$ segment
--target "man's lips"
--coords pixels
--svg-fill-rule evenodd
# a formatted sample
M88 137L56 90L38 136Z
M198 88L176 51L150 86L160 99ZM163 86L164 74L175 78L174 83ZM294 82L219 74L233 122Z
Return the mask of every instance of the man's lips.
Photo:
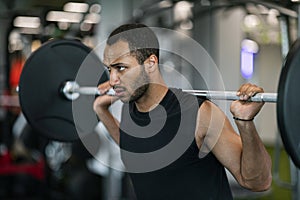
M121 87L114 87L115 95L118 96L123 96L125 92L125 88Z

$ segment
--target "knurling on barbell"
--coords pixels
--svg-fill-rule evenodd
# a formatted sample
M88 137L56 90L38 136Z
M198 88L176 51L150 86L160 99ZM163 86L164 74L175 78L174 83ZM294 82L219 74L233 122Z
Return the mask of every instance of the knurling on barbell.
M45 43L29 57L25 63L20 79L19 88L19 95L21 108L26 118L32 127L45 136L53 140L68 141L73 141L79 138L78 130L81 130L81 124L75 123L72 112L72 105L79 98L80 94L89 95L92 99L87 102L92 104L94 96L97 92L97 83L101 83L108 80L105 70L99 58L91 49L80 42L81 41L64 39L62 40L52 40ZM277 93L264 93L258 94L260 101L273 102L277 102L277 118L279 130L285 147L294 162L296 166L300 167L300 134L297 133L300 129L300 104L298 100L300 97L300 90L297 84L300 73L300 56L299 39L292 46L283 64L283 68L280 77ZM97 68L97 73L91 74L91 81L80 83L75 81L77 72L88 56L88 64ZM220 94L216 96L211 95L215 91L205 92L201 92L193 90L188 92L195 95L217 98ZM221 98L235 100L237 99L236 95L230 93L224 96L224 91ZM91 126L89 130L84 129L87 133L92 132L97 122L96 120ZM89 115L94 115L92 109ZM265 94L265 98L260 96ZM90 84L90 87L85 86Z

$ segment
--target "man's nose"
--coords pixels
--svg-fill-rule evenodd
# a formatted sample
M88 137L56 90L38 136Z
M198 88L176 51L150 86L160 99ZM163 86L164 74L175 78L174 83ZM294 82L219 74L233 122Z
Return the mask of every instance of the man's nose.
M120 82L120 74L116 71L118 70L112 69L111 68L110 77L110 84L112 87L119 84Z

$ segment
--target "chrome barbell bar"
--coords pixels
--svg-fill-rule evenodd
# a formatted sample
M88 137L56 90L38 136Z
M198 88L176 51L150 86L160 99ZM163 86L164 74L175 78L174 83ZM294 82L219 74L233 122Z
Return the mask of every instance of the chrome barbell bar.
M188 93L190 93L197 96L202 96L208 98L206 99L219 100L232 100L232 101L240 99L236 91L218 91L200 90L182 90ZM249 101L256 102L263 102L276 103L277 101L277 93L257 93L257 94L249 99Z
M97 87L81 87L77 82L73 81L66 81L61 90L65 97L70 100L74 100L76 99L81 95L104 95L102 94L101 94ZM236 95L237 91L220 91L198 90L182 90L185 92L198 96L206 97L207 99L216 100L239 100L240 98ZM249 99L249 101L258 102L265 102L276 103L277 101L277 93L257 93L257 94ZM115 94L114 90L110 89L106 94L109 95L114 96Z

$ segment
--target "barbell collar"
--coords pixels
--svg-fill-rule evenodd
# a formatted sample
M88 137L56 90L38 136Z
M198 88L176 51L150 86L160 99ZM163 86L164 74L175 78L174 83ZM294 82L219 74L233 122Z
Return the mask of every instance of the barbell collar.
M78 83L77 85L77 82L73 81L66 81L66 82L62 84L61 88L61 92L63 96L67 99L72 101L77 99L78 97L79 99L80 93L74 91L80 87Z
M63 93L64 97L65 97L70 100L76 100L81 95L99 95L97 96L105 95L102 93L101 93L97 87L82 87L75 81L66 81L62 86L61 92ZM115 95L115 91L111 88L105 94L108 95L113 96Z

